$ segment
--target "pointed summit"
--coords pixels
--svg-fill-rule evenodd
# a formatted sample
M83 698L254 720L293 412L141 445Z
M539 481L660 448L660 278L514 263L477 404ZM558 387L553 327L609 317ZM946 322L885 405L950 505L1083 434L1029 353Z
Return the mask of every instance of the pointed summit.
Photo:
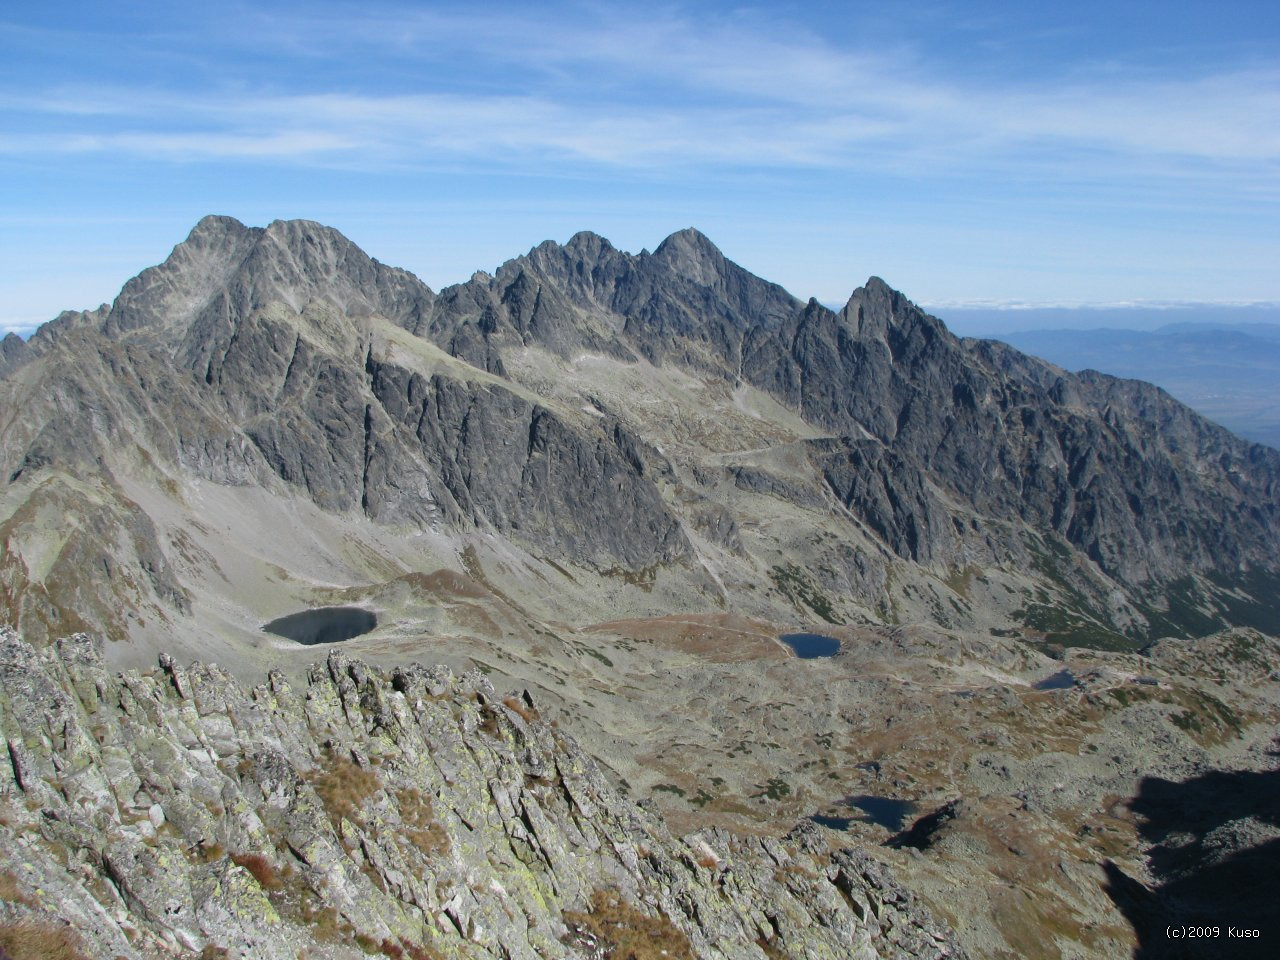
M611 252L615 249L608 239L591 231L579 231L573 235L565 245L564 249L585 257L593 255L597 256L603 252Z
M706 286L714 284L715 280L724 273L728 261L712 241L694 227L688 227L670 235L655 250L653 258L670 266L673 271Z
M311 303L326 303L345 316L379 314L395 319L420 311L435 295L411 273L379 264L336 229L308 220L275 220L266 228L248 227L229 216L203 217L163 263L144 271L125 286L106 318L104 329L114 335L142 328L183 336L191 327L208 325L210 311L216 314L217 326L232 328L243 318L276 302L299 312Z
M904 338L922 338L928 343L941 336L950 336L943 322L922 310L913 302L878 276L870 276L864 285L854 290L840 314L858 335L874 339L883 339L892 331L896 332L893 348L896 355Z
M199 221L185 240L177 245L163 263L143 271L124 286L111 308L104 323L105 332L116 335L146 326L188 323L212 298L222 291L263 233L262 228L250 228L229 216L206 216Z

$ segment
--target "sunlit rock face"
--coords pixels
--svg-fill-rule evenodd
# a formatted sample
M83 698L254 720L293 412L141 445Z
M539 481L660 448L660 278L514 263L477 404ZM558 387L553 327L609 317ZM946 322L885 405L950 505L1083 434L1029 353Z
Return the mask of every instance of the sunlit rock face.
M143 959L165 954L294 960L299 954L356 958L375 948L386 955L443 958L595 957L637 935L685 958L792 956L963 958L953 937L879 863L852 849L830 854L803 830L783 840L737 837L719 830L674 839L655 816L618 795L571 739L542 720L529 694L499 695L478 671L458 678L444 668L407 666L388 674L334 652L295 687L277 672L251 691L211 664L183 668L164 656L158 670L118 674L104 668L99 645L81 634L39 652L8 630L0 630L0 721L11 759L0 774L0 873L9 891L0 929L72 940L82 955Z
M35 640L85 626L140 643L167 622L196 649L206 643L192 606L254 603L228 621L262 620L266 602L209 561L242 550L283 570L300 602L306 581L344 586L461 567L471 549L490 584L546 617L581 623L632 613L730 609L779 621L932 622L947 628L1009 631L1048 644L1135 647L1157 636L1202 634L1232 623L1276 629L1280 453L1236 439L1147 384L1063 371L993 342L963 341L876 277L837 311L800 299L730 262L696 229L673 234L652 253L626 254L593 233L542 246L437 294L407 272L376 262L335 230L307 221L278 221L262 229L210 216L166 260L130 281L110 307L60 316L30 339L0 345L0 404L24 414L2 425L0 470L10 483L1 559L9 617ZM315 506L322 516L284 524L285 504Z

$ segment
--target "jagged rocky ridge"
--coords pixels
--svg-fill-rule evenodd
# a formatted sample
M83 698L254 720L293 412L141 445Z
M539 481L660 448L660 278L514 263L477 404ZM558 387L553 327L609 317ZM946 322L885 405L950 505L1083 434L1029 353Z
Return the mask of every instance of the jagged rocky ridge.
M734 265L697 231L681 230L651 253L625 254L591 233L551 243L437 295L410 274L375 262L335 230L298 220L253 229L226 217L209 217L163 262L128 283L112 306L57 318L25 344L6 342L0 357L4 403L16 411L0 437L0 468L10 484L38 485L57 469L116 485L122 471L260 487L391 526L496 535L531 556L650 583L661 570L694 585L679 605L737 606L748 586L797 567L813 567L815 583L774 591L759 613L798 608L836 619L891 618L898 605L948 626L977 626L985 615L944 583L959 570L1001 568L1030 599L1006 601L1001 615L1043 634L1098 631L1135 640L1241 622L1271 628L1280 514L1280 452L1237 439L1148 385L1091 374L1072 375L996 343L963 341L876 278L857 290L839 313L800 299ZM770 447L787 455L790 470L738 461L671 452L669 440L689 410L654 416L643 403L603 399L608 377L623 367L692 376L705 392L756 390L804 426ZM29 509L69 509L138 531L130 548L107 559L132 572L136 606L184 614L189 591L146 505L127 497L104 498L74 486L40 493ZM102 623L122 598L104 579L51 591L25 560L2 571L10 616L33 634L56 635L59 616L126 635L128 623ZM722 500L726 477L735 488L805 508L815 528L834 523L847 547L770 556L743 546L740 528L753 520ZM105 535L77 530L49 573L88 577ZM555 398L584 357L606 362L602 379ZM565 581L566 611L584 602ZM1046 610L1071 607L1065 628Z
M456 958L606 957L624 932L610 925L619 921L646 934L652 956L715 958L935 958L964 956L951 935L875 861L854 849L828 854L811 824L781 840L736 837L716 829L674 840L652 814L614 792L568 735L541 720L529 694L500 697L479 672L456 678L447 669L406 666L387 673L335 652L296 687L277 672L250 691L213 664L182 667L162 656L159 670L113 674L104 667L98 643L81 634L39 651L5 628L0 631L0 722L8 753L0 769L0 872L6 902L0 904L0 929L74 929L84 957L140 958L188 956L286 960L367 955Z

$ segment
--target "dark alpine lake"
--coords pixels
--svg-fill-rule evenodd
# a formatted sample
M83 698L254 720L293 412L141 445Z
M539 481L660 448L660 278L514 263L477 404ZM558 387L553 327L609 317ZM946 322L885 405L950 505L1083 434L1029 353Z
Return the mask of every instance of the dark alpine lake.
M849 797L844 801L844 805L860 810L866 815L862 819L875 823L892 831L901 830L907 817L916 812L917 804L911 801L894 798L869 795L856 795Z
M1077 681L1072 673L1067 670L1061 670L1034 684L1034 690L1050 690L1067 689L1075 686Z
M306 610L273 620L263 626L263 631L307 645L334 643L350 639L370 632L377 627L377 615L371 611L355 607L327 607Z
M895 798L870 795L854 795L845 798L837 805L857 812L852 816L842 816L831 814L821 814L809 816L812 821L836 830L847 830L854 821L875 823L893 832L901 831L908 817L917 812L918 806L915 802Z
M839 651L840 645L839 641L833 638L818 634L801 632L780 635L779 640L791 647L798 657L802 659L810 659L832 657Z

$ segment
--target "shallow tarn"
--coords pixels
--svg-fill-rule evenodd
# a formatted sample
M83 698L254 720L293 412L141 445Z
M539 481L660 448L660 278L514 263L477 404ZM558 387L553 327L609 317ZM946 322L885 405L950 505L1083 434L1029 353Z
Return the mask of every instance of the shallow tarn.
M840 650L840 643L837 639L823 635L805 632L781 634L778 639L788 645L800 659L811 659L832 657Z
M831 814L820 814L809 816L810 820L835 830L848 830L854 822L875 823L891 831L898 831L902 829L907 818L918 811L918 804L912 801L895 798L861 794L847 797L836 805L858 812L850 816L842 816Z
M340 642L369 633L377 627L377 615L373 612L359 607L327 607L306 610L275 619L263 625L263 631L306 645L314 645Z
M1034 684L1034 690L1051 690L1068 689L1077 685L1077 681L1074 675L1068 670L1063 669Z

